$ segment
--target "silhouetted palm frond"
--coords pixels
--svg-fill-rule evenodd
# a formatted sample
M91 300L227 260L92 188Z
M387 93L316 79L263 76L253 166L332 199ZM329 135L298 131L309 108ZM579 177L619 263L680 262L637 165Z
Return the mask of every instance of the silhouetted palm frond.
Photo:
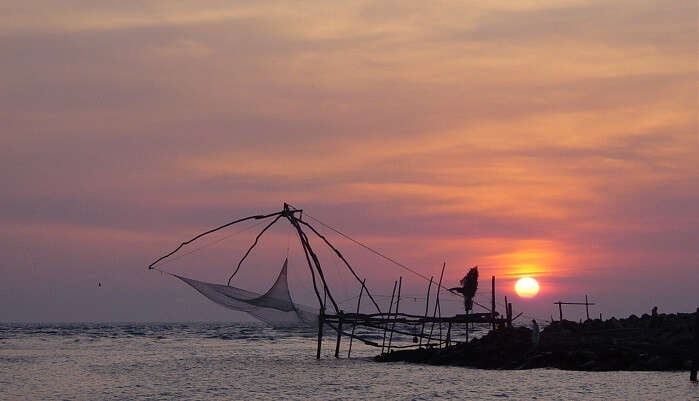
M473 309L473 299L476 293L478 285L478 268L479 267L475 266L468 271L467 275L462 278L460 282L462 286L461 291L464 297L464 303L465 311L468 312Z

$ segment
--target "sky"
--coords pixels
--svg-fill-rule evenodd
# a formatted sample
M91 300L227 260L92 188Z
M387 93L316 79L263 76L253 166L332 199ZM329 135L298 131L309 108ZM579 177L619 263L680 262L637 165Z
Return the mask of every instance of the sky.
M446 261L444 284L454 287L470 266L479 265L481 280L478 299L488 301L491 275L495 275L498 304L506 297L528 318L548 319L558 311L552 302L591 299L593 316L641 314L658 305L660 312L689 312L699 306L699 159L697 69L697 3L693 1L388 1L298 2L166 1L108 2L11 0L0 8L0 321L201 321L245 318L212 304L176 279L145 269L149 263L197 233L244 216L279 211L285 201L427 276L437 276ZM288 224L275 224L232 284L260 292L269 287L288 256L294 298L312 304L309 274ZM260 227L247 224L190 249L195 252L162 267L197 279L224 282ZM323 229L356 267L376 294L390 295L394 280L403 275L405 293L416 297L406 308L417 310L428 283ZM338 298L355 296L359 288L320 243L316 242ZM542 291L532 299L518 298L513 289L517 277L536 277ZM444 313L458 312L459 302L451 297ZM568 308L565 317L582 318L580 308Z

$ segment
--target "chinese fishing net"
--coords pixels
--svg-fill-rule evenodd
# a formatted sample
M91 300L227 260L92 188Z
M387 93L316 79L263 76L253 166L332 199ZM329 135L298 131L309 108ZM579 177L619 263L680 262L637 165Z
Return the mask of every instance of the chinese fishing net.
M195 289L210 300L220 305L233 310L244 312L275 327L312 326L317 326L318 318L318 312L313 308L298 304L293 302L289 290L287 278L287 269L288 261L286 259L274 284L265 294L261 294L230 286L205 282L170 273L167 273L181 280Z

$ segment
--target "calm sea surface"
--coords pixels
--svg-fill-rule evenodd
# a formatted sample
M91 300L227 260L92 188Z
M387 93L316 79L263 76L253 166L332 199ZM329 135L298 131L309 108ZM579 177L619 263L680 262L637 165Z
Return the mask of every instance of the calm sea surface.
M255 325L210 323L162 324L121 324L0 324L0 399L15 400L59 399L88 400L145 399L149 400L278 399L324 400L329 399L395 399L418 400L439 398L450 399L578 400L611 399L638 400L699 400L699 387L690 383L687 372L625 372L603 373L577 372L543 369L520 371L487 371L455 367L439 367L398 363L390 364L374 363L370 358L377 350L354 342L351 359L346 359L347 341L342 344L343 359L333 359L334 343L327 335L322 360L315 360L315 332L307 330L284 330Z

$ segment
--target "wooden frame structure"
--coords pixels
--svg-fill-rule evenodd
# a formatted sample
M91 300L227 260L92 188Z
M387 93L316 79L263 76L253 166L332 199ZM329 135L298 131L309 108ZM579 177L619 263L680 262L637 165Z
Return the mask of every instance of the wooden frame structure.
M559 300L559 301L553 303L554 305L558 305L559 311L559 320L563 322L563 310L562 305L584 305L586 309L586 313L587 319L588 321L590 318L589 310L589 306L593 305L594 307L595 303L590 303L588 300L588 295L585 295L585 302L563 302Z
M452 344L452 328L457 325L465 325L468 334L468 326L472 324L488 324L493 328L506 325L511 326L512 319L511 304L506 304L507 312L505 318L501 318L495 309L495 276L492 277L491 303L490 308L477 304L487 310L487 313L472 313L445 317L441 316L440 291L447 288L442 286L445 264L443 266L437 286L433 314L429 316L429 301L433 278L429 279L425 312L423 316L399 312L402 284L402 277L395 283L388 312L382 311L366 284L366 279L360 279L351 265L339 250L309 222L303 220L303 210L284 203L282 211L261 215L250 216L233 221L199 234L187 241L183 242L174 250L151 263L147 268L152 269L161 261L176 253L183 247L204 236L241 222L255 220L272 219L257 235L253 243L247 250L228 279L227 286L240 269L243 263L259 242L262 235L273 225L281 219L286 219L296 231L309 269L314 291L319 305L317 350L316 357L320 358L324 327L328 326L337 333L335 357L339 357L341 339L343 335L350 337L348 358L351 354L352 340L356 338L366 344L382 348L382 352L391 352L392 348L448 346ZM342 262L361 286L356 312L346 313L340 309L327 283L321 263L310 242L309 233L322 241ZM357 326L384 331L381 345L356 334ZM393 333L413 336L415 344L409 345L393 345ZM361 300L365 292L376 311L369 314L360 313ZM396 264L397 262L360 243L364 247ZM327 313L326 308L328 299L333 313ZM350 325L352 326L351 332L342 331ZM412 272L426 279L426 277L408 268ZM443 324L447 335L443 335ZM322 286L323 297L319 290Z

